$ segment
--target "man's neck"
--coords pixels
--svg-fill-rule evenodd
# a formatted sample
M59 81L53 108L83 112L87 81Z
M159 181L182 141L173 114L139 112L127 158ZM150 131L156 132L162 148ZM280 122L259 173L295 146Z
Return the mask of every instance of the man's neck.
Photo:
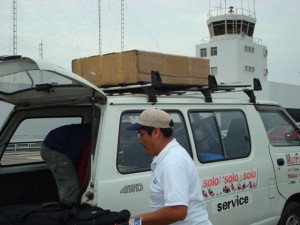
M159 147L160 150L158 151L157 156L170 142L174 139L171 137L167 137L169 138L164 138Z

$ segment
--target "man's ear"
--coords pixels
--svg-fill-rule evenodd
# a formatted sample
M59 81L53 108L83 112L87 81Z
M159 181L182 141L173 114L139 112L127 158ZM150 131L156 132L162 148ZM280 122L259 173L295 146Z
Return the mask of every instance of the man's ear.
M161 133L160 128L156 127L154 127L153 132L152 132L155 137L158 137L160 134Z

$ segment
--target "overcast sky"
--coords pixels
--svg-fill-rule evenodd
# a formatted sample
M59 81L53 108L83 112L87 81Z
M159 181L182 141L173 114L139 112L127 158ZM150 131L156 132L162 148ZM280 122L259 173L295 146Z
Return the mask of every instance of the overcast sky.
M43 58L67 69L71 70L71 60L77 58L86 57L99 54L99 37L98 0L17 0L17 53L25 56L40 57L39 46L43 42ZM195 45L201 43L201 39L209 36L206 20L209 9L214 9L220 5L225 6L225 0L125 0L125 32L124 47L125 51L134 49L189 56L195 56ZM226 0L226 6L242 7L256 12L257 21L254 33L254 37L262 39L262 44L268 47L268 58L269 80L295 84L300 85L300 24L300 0L294 0L238 0ZM121 52L121 0L101 0L101 26L102 54ZM13 53L13 0L0 0L0 55L8 55Z

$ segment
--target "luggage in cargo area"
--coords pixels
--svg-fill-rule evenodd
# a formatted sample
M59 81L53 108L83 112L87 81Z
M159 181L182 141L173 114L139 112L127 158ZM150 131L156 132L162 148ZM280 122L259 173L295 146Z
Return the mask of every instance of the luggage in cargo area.
M159 71L163 83L184 84L207 84L207 77L209 74L209 60L201 58L174 55L143 51L133 50L131 51L93 56L85 58L73 59L72 62L72 71L98 86L104 86L124 84L134 84L144 82L151 82L151 71Z
M30 204L12 205L13 206L0 207L0 224L3 225L128 225L128 221L130 217L130 212L126 209L119 211L111 211L107 209L105 210L99 207L86 204L76 204L69 206L57 202L57 203Z

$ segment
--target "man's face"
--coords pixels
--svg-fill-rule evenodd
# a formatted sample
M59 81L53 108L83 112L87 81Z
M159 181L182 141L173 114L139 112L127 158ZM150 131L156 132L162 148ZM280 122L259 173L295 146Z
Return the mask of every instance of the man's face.
M147 155L151 156L155 156L156 155L155 150L155 140L154 136L155 128L152 132L150 136L147 131L143 129L140 129L139 132L139 143L142 144L145 150Z

